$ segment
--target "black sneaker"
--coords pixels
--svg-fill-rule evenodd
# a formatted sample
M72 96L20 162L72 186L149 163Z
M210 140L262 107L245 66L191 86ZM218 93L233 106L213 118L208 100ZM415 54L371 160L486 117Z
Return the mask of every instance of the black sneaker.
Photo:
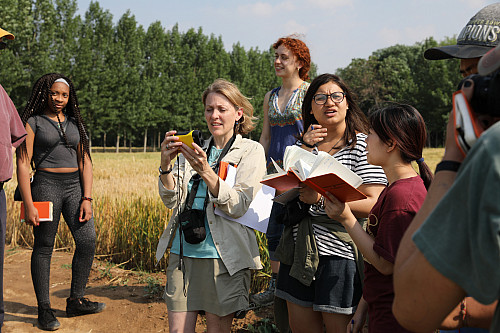
M38 306L38 324L40 329L48 331L53 331L57 330L60 326L60 324L54 314L55 310L51 309L50 304L42 304Z
M93 302L86 298L82 298L77 299L73 299L67 298L67 302L66 311L67 317L71 317L90 314L102 312L106 307L105 303Z

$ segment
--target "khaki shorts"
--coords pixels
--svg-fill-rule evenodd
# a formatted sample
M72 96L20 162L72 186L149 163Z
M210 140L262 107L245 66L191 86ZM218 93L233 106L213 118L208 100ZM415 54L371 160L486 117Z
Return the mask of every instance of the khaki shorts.
M230 276L226 268L221 259L204 259L184 257L185 273L185 280L184 282L182 271L178 270L179 256L171 253L169 257L169 263L167 269L167 282L163 297L166 302L168 310L177 312L196 311L202 310L222 317L247 308L249 304L248 300L249 296L250 280L251 276L250 269L243 269ZM183 287L185 281L186 297L184 294Z

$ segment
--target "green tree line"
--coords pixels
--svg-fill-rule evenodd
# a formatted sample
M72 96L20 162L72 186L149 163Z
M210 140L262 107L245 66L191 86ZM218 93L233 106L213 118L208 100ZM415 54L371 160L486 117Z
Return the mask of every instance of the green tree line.
M201 93L215 78L225 78L235 83L246 96L250 97L257 116L262 119L262 106L265 93L280 83L273 70L274 50L246 49L237 42L228 52L224 46L221 36L205 35L201 28L180 32L177 24L167 31L158 20L146 28L138 24L133 14L128 11L115 23L110 12L100 6L97 1L91 3L83 16L77 15L77 4L75 0L2 0L2 27L15 34L16 38L0 55L0 68L1 82L19 110L23 109L35 80L47 72L59 72L71 78L76 86L80 106L94 146L148 146L157 147L163 133L170 129L186 130L205 129ZM398 45L376 51L367 59L355 59L345 68L340 68L337 72L358 94L361 107L365 111L381 105L385 101L402 101L416 106L426 119L431 138L429 143L434 146L442 144L445 119L451 107L451 94L460 79L457 61L425 61L422 55L425 49L439 44L431 38L411 46ZM262 120L251 137L258 139L262 124ZM310 77L316 77L316 67L313 63ZM453 44L455 40L449 39L441 43Z
M426 49L437 46L444 45L456 44L456 40L452 38L447 38L438 44L432 37L411 46L397 45L375 51L366 59L353 59L347 67L338 70L337 74L345 80L358 95L358 101L362 109L366 112L372 108L380 107L387 102L402 102L412 105L417 108L422 115L426 123L428 131L428 145L434 147L443 145L447 117L452 108L452 95L461 79L459 72L459 61L455 59L432 61L424 59L423 54Z
M195 129L206 130L200 93L217 78L225 78L235 83L246 96L250 97L257 114L261 113L265 92L281 84L273 69L274 50L245 49L237 42L230 51L226 51L221 37L205 35L201 28L180 32L177 23L168 31L158 22L154 22L146 29L138 24L134 16L128 10L115 24L109 11L101 7L98 2L92 2L83 17L76 15L77 5L75 0L3 0L2 11L7 14L3 17L2 26L15 34L16 39L9 42L9 48L0 54L2 65L0 69L2 83L19 110L23 109L35 81L45 73L60 72L71 78L76 87L80 106L94 145L156 145L164 132L170 129L186 130Z

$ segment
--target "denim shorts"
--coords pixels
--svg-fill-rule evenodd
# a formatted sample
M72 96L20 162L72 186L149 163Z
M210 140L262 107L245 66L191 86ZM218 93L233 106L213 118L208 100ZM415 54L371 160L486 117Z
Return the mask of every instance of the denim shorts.
M277 218L281 213L284 207L284 206L280 204L275 202L273 204L266 233L268 245L268 248L270 260L277 261L279 260L275 256L275 252L279 243L282 234L284 229L284 225L277 222Z
M335 256L320 256L319 264L314 278L310 286L306 286L293 277L289 276L291 266L281 263L276 288L276 296L292 303L305 307L312 307L314 311L349 315L354 314L362 295L362 286L360 276L355 261Z

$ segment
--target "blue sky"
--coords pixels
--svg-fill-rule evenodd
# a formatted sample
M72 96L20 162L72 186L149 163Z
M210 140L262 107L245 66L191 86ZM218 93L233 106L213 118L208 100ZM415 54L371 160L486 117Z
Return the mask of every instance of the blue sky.
M181 31L201 27L206 35L214 34L222 37L226 49L230 50L233 44L239 41L246 49L258 47L261 51L266 49L280 37L295 34L299 35L310 48L312 60L318 65L318 73L333 72L338 68L347 66L353 58L366 58L375 50L397 44L411 45L432 36L438 41L458 34L472 16L483 7L496 1L474 0L385 0L372 1L364 0L262 0L258 1L232 0L205 1L199 0L99 0L99 4L112 14L115 22L129 9L139 23L146 28L154 21L160 21L167 31L177 22ZM77 0L80 15L87 10L91 0Z

